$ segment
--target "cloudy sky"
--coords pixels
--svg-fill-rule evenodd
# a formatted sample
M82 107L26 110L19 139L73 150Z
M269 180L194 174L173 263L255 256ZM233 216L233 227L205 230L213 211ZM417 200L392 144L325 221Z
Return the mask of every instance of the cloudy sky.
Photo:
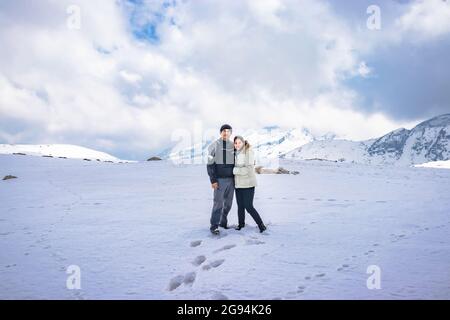
M222 123L231 123L236 131L267 126L306 127L316 134L333 132L342 137L353 139L373 138L400 127L411 127L420 121L450 111L450 1L440 0L411 1L393 0L376 1L258 0L215 1L205 0L95 0L5 0L0 2L0 143L64 143L81 145L108 152L121 158L142 159L170 146L173 134L198 128L217 130Z

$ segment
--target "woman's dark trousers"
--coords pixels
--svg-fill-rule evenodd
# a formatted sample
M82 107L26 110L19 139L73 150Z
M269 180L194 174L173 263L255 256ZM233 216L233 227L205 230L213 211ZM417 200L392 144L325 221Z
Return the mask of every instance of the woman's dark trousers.
M245 225L245 210L250 214L257 224L259 226L263 224L262 220L259 214L253 205L254 194L255 192L255 187L250 188L235 188L236 193L236 197L238 208L238 219L240 227Z

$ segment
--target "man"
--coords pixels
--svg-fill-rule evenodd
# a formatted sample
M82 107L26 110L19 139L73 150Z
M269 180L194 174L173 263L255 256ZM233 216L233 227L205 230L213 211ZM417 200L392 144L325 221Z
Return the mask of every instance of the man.
M210 222L211 224L210 230L212 234L217 235L219 234L218 226L228 229L227 222L227 217L232 205L234 193L234 177L233 173L234 163L234 145L230 138L232 131L232 127L226 123L220 129L220 138L212 143L208 148L208 154L207 171L210 179L211 185L214 190L214 199Z

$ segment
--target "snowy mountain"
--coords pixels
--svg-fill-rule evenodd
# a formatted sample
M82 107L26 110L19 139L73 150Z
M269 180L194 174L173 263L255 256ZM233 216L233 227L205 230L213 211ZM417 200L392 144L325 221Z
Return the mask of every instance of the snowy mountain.
M249 130L239 134L249 141L259 158L272 159L276 159L293 150L312 141L321 140L327 140L334 139L335 135L331 133L322 136L316 137L308 130L304 128L297 128L285 130L275 126L273 127L268 127L258 130ZM174 151L169 149L159 155L163 158L168 158L175 161L191 161L195 163L205 163L201 161L206 159L207 149L212 140L208 140L202 143L198 143L189 148Z
M317 158L335 161L346 161L369 164L387 164L410 165L424 163L432 161L445 160L450 159L450 114L444 114L423 122L412 129L408 130L403 128L395 130L377 139L372 139L358 142L346 140L313 141L292 151L281 156L288 159L312 159Z
M57 157L61 158L84 159L106 161L119 162L124 161L106 153L83 147L74 145L58 144L32 145L0 144L0 154L9 154L30 155L34 156Z
M320 140L309 143L283 155L282 158L293 160L314 160L316 159L345 162L349 161L359 163L366 163L368 159L366 151L375 140L363 141L359 142L348 140L332 139L334 140Z
M314 136L309 130L304 128L298 129L283 130L277 127L273 127L269 128L265 128L262 130L252 130L245 132L243 136L253 147L258 154L270 159L277 158L288 152L296 149L299 145L303 145L319 139L324 140L333 139L335 136L331 133L318 137Z
M385 164L408 165L424 163L433 161L450 159L450 114L445 114L423 122L410 130L403 128L392 131L381 137L362 141L356 141L337 139L335 135L331 133L321 136L315 136L307 128L298 128L285 130L278 127L267 127L260 130L250 130L241 134L251 143L259 160L268 159L284 158L294 160L318 159L345 162L353 162L367 164ZM169 149L162 153L160 157L190 163L205 163L207 148L211 140L190 147L175 151Z
M421 123L411 130L403 147L403 152L400 160L405 163L415 164L429 161L450 160L450 114L445 114Z

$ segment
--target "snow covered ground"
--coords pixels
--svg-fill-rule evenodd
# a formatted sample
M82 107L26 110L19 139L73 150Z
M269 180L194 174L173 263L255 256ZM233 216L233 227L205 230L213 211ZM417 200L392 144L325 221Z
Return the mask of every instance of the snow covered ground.
M11 173L19 178L0 182L0 299L26 298L97 299L316 299L412 299L450 298L450 171L441 169L373 166L319 161L281 162L284 168L301 171L299 175L260 175L255 204L268 226L267 234L258 234L251 218L247 217L248 226L242 231L224 230L218 239L211 236L208 229L212 195L204 166L192 165L176 166L169 162L110 163L51 158L0 155L0 178ZM67 269L71 264L81 268L81 290L66 289ZM369 265L379 266L381 273L381 289L369 290L366 285ZM236 204L230 215L230 223L236 223Z

